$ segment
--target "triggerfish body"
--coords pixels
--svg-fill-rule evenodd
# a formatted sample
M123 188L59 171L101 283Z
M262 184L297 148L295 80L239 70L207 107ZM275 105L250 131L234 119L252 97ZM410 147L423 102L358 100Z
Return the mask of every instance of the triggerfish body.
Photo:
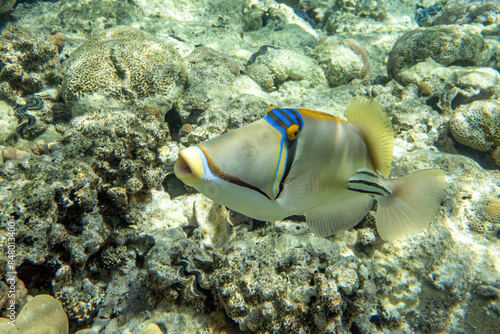
M329 236L354 226L364 218L377 200L376 225L380 236L385 240L401 239L412 236L426 228L436 215L440 207L445 185L444 172L438 169L421 170L394 180L389 178L394 146L394 134L391 123L381 104L372 99L357 97L350 106L345 121L325 113L303 109L283 109L271 107L264 118L200 144L182 150L175 165L175 174L186 184L193 187L214 201L255 219L270 221L280 220L288 216L304 214L312 232L320 236Z

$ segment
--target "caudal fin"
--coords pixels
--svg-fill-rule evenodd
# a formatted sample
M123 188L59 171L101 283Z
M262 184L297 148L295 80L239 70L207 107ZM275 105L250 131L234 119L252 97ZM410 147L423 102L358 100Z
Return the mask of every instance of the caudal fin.
M414 172L397 179L385 180L386 184L392 189L392 195L388 196L377 196L378 205L376 217L377 229L381 237L385 240L391 240L402 239L413 236L426 228L435 217L440 207L445 185L445 173L438 169L431 169Z

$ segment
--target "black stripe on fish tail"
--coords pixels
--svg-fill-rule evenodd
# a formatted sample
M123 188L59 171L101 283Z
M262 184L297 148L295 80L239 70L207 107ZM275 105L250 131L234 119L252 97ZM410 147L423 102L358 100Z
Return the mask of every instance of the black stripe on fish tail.
M357 170L356 174L366 175L371 176L378 179L379 177L373 170L365 168L364 168Z
M352 191L356 192L363 193L371 195L386 196L386 195L380 192L365 190L367 189L360 189L349 187L346 189Z
M347 189L360 192L364 192L372 194L379 194L383 196L388 196L392 195L392 191L389 189L378 183L362 179L361 179L352 178L348 180L349 187ZM353 184L368 186L366 188L364 187L355 187Z

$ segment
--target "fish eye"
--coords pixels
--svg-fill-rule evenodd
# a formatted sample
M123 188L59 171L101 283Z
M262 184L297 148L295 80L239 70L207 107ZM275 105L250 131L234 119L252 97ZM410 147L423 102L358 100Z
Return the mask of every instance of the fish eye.
M287 136L289 140L295 140L298 136L300 132L300 128L298 125L294 124L287 129Z

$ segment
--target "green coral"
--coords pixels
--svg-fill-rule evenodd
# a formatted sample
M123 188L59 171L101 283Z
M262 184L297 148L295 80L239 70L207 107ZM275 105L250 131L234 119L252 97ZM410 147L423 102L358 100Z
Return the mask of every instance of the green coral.
M187 77L186 69L182 59L173 45L162 43L143 31L127 27L117 27L95 33L83 44L74 51L69 59L63 82L63 97L69 103L87 94L100 93L107 97L124 98L142 98L158 94L162 95L171 102L178 98L184 87Z
M397 78L397 75L402 68L406 66L410 67L431 57L435 61L443 65L456 64L474 64L478 63L478 56L484 47L484 41L480 34L470 29L464 28L457 26L448 26L447 27L420 29L414 30L405 34L398 39L390 53L387 65L387 70L390 78Z

